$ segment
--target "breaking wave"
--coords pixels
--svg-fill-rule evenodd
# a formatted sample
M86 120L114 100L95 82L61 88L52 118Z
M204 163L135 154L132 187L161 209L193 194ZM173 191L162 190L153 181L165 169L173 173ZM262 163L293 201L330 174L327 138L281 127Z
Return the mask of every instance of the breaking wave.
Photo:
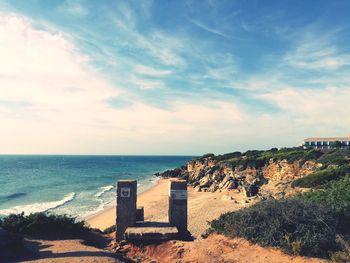
M16 214L24 212L25 215L32 213L39 212L43 212L60 207L73 200L75 196L75 192L73 192L66 195L65 195L63 199L56 201L38 203L28 204L29 205L16 206L6 209L4 209L0 210L0 215L3 215Z
M102 187L98 188L101 190L94 195L94 196L98 198L102 196L104 193L109 191L113 189L114 187L113 185L110 185Z

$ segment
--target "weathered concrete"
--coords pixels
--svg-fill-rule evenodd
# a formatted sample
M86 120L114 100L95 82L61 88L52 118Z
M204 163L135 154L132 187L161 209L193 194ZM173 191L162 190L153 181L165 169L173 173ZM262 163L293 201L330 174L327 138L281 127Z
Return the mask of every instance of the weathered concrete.
M127 228L124 234L125 240L132 243L142 244L153 243L158 243L179 238L179 233L177 228L173 226L166 222L162 223L163 222L136 222L135 226Z
M136 215L136 219L137 223L139 221L144 221L144 207L142 206L138 207L137 206Z
M171 226L176 226L181 234L185 234L188 232L187 229L187 181L175 179L170 181L169 198L169 211L168 209L169 222Z
M117 182L117 198L116 221L116 240L120 242L123 238L125 230L130 226L134 226L136 222L136 212L137 190L137 184L136 180L121 180Z

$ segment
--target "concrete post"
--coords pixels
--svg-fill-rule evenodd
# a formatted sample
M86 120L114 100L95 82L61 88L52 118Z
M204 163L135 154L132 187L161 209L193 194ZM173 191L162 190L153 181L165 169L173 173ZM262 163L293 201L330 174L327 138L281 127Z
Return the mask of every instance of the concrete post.
M119 241L123 240L124 233L127 227L135 225L136 221L136 213L137 191L137 184L136 180L121 180L117 182L117 197L116 220L116 240Z
M187 182L184 180L170 180L169 199L169 211L168 209L169 222L171 226L176 226L180 234L187 234Z
M144 207L142 206L138 207L137 206L136 216L136 220L137 222L142 221L144 221Z

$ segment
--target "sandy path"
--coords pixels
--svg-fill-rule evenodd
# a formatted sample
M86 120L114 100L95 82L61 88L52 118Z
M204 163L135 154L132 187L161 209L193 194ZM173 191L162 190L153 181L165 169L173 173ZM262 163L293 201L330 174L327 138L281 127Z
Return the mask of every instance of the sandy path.
M237 201L237 203L232 200L223 200L223 196L227 193L213 193L197 192L191 187L189 187L188 208L188 214L189 230L195 238L199 238L202 233L208 228L208 221L215 219L223 213L229 211L236 210L246 205L241 203L242 201L242 193L230 193L233 199ZM138 206L144 206L145 216L145 220L150 221L168 221L168 203L169 179L161 179L154 187L145 192L141 193L138 197ZM115 207L111 207L86 221L93 227L103 230L115 224Z
M79 262L93 263L98 262L105 263L109 263L122 262L117 260L115 254L109 251L82 244L80 240L48 240L30 239L26 238L24 242L25 247L29 251L31 255L18 260L12 261L10 262L27 262L48 263L61 262L63 263L70 262L74 263Z

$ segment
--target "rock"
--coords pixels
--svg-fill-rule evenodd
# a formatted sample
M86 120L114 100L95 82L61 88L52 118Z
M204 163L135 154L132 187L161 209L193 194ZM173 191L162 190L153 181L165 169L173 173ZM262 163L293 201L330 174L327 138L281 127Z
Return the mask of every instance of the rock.
M238 182L235 180L231 180L227 182L223 188L224 189L230 190L232 189L236 189L238 186Z
M234 200L233 199L233 197L229 195L223 195L221 198L221 200L226 201Z
M243 192L246 197L248 197L255 196L258 192L258 188L259 190L258 186L252 184L244 187L243 188Z
M224 186L231 178L230 174L226 174L226 175L222 181L219 186L220 188L224 188Z
M210 178L207 176L203 177L199 182L199 185L202 187L206 187L210 186L211 182Z
M201 188L198 184L195 188L194 186L194 190L197 192L201 192Z
M211 185L208 190L211 192L216 192L214 191L218 190L219 186L218 185L214 183L214 184Z

